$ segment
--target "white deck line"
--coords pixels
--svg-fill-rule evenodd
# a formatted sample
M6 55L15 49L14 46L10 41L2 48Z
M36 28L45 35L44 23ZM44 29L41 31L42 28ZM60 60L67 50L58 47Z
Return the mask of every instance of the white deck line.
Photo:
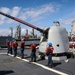
M31 63L32 63L45 69L51 71L60 75L69 75L69 74L62 72L59 71L52 68L50 68L44 65L40 64L36 62L29 62ZM21 58L17 56L15 57L26 62L28 62L30 61L26 59L21 59ZM10 54L8 54L11 56L14 56Z
M8 54L6 53L0 53L1 54Z

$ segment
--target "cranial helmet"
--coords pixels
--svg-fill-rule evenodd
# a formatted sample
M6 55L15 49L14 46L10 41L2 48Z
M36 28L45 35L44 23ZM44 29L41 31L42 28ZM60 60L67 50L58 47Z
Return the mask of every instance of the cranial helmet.
M32 40L31 44L35 43L33 42Z
M23 37L21 40L24 41Z
M11 40L10 43L11 44L12 44Z
M8 40L7 38L6 41Z
M50 42L47 44L50 46L52 46L52 43Z

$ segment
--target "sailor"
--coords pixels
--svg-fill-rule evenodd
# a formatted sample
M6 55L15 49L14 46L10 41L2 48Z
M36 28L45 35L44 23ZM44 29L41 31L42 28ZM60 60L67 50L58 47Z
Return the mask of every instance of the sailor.
M9 52L10 44L10 40L8 39L6 39L7 49L8 47L7 55Z
M10 42L10 46L9 51L11 55L12 53L12 42Z
M36 45L32 40L30 48L31 52L31 62L34 62L32 61L36 62Z
M74 50L75 48L75 42L74 44Z
M71 41L69 44L70 49L71 48L73 48L73 43Z
M75 47L75 43L72 43L73 47L74 49Z
M47 63L48 67L50 65L51 68L53 65L52 56L54 48L52 47L52 43L50 42L47 44L49 45L46 49L46 54L48 57L48 65Z
M13 42L13 48L14 52L14 56L15 58L17 54L17 50L18 44L16 40Z
M21 52L21 57L23 60L24 56L24 46L25 44L24 39L22 39L20 44Z

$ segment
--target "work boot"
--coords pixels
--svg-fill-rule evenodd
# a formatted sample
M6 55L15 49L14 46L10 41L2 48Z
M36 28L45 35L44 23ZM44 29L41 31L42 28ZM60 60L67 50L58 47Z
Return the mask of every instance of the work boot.
M33 62L31 59L29 62Z
M36 62L36 60L33 61Z
M53 68L53 65L50 65L50 68Z
M49 66L49 64L45 65L48 66Z
M24 59L24 57L21 57L21 59Z

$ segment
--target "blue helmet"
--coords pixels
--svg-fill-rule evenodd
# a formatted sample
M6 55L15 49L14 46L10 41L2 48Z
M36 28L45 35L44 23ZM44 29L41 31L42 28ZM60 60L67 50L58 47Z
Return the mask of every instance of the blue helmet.
M12 44L12 41L10 41L10 44Z
M32 40L31 44L35 43L33 42Z
M6 41L8 40L7 38Z
M23 41L24 41L24 38L20 39Z
M50 42L47 44L50 46L52 46L52 43Z
M15 40L16 39L13 39L13 43Z

